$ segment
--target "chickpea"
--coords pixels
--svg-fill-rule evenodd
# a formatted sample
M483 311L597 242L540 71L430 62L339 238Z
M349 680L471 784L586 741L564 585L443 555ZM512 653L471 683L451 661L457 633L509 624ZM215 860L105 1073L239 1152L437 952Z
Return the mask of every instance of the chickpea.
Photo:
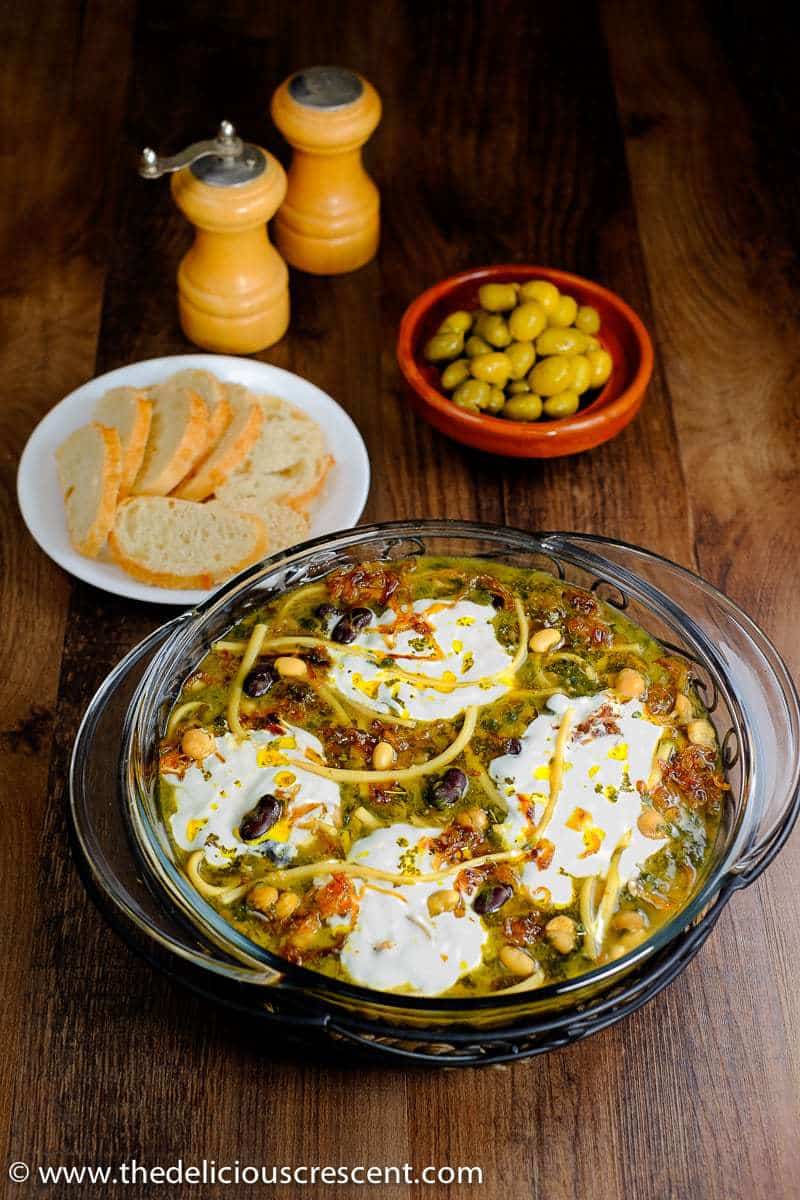
M577 311L574 323L578 329L587 334L594 335L600 330L600 319L599 314L595 308L584 305L579 307Z
M442 373L441 378L441 384L444 389L448 391L454 390L457 386L469 378L470 372L468 359L462 358L454 361L449 364Z
M296 679L305 678L308 673L307 664L300 658L293 656L281 656L276 659L274 663L275 668L282 677Z
M468 311L458 310L448 315L439 326L438 332L454 331L463 334L471 328L473 320L472 316Z
M500 949L499 958L503 966L513 974L524 978L532 975L537 968L537 964L525 951L518 947L506 944Z
M576 929L575 922L569 917L565 915L558 915L550 920L545 927L545 932L552 946L561 954L568 954L575 948L576 940Z
M613 364L613 361L609 352L603 349L590 350L587 354L591 369L591 388L599 387L605 384L610 376Z
M544 654L555 648L561 640L561 634L559 630L547 627L539 630L534 633L529 640L529 647L532 652L540 654Z
M573 297L563 294L562 293L557 304L549 315L549 321L551 326L565 329L574 323L577 313L577 304Z
M611 923L612 927L616 930L627 932L639 932L646 927L646 921L644 915L640 912L636 910L622 910L615 915Z
M181 741L181 748L184 753L196 761L202 761L215 751L215 739L209 731L201 728L192 728L185 732Z
M690 720L686 727L686 733L689 740L692 744L702 746L709 748L713 748L716 743L716 738L714 728L708 720L704 719Z
M547 397L554 396L570 387L574 376L574 369L571 359L566 356L557 355L545 358L538 362L533 368L528 377L528 381L533 391L540 396Z
M686 724L692 719L694 710L691 700L683 693L678 693L676 697L674 709L677 720L679 724Z
M270 885L261 883L254 886L248 894L247 899L249 905L262 912L266 912L275 906L278 896L278 892L276 888Z
M617 674L615 681L615 689L622 698L628 700L641 697L646 689L646 680L640 672L629 668L625 668Z
M637 821L638 828L644 837L656 840L663 838L666 832L666 827L661 813L651 807L642 812Z
M536 301L544 310L548 318L554 312L560 299L560 294L557 287L549 281L535 280L521 285L519 291L520 301Z
M555 419L574 415L578 411L580 400L576 391L567 389L549 397L544 402L544 411L547 416Z
M428 898L427 905L429 913L432 917L439 915L445 912L452 912L457 908L461 900L460 893L454 889L445 889L432 893Z
M379 741L373 750L372 761L373 768L377 771L383 771L387 770L393 766L396 760L396 752L393 746L389 743L385 741Z
M289 891L284 891L279 897L275 906L275 911L276 915L279 919L284 920L291 916L297 909L300 904L300 898L296 893Z

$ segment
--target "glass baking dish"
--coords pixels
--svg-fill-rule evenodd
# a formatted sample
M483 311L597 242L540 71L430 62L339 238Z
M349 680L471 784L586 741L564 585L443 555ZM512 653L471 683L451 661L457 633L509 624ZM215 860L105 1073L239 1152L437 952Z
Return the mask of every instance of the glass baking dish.
M77 860L88 889L127 941L163 970L202 993L290 1029L347 1039L378 1055L449 1064L504 1061L563 1045L615 1022L661 990L698 951L733 892L755 880L790 834L800 806L800 712L796 690L779 655L763 633L735 604L697 576L649 551L594 535L528 532L509 528L448 521L411 521L368 526L311 541L248 569L197 608L181 614L137 645L108 677L91 702L77 736L70 773L71 822ZM687 906L635 951L579 977L524 993L464 999L415 997L370 991L289 963L243 937L200 897L177 866L159 817L156 796L159 740L183 679L232 624L264 601L340 567L366 560L403 558L416 554L449 554L493 559L547 571L597 593L691 662L696 685L718 731L730 792L710 868Z

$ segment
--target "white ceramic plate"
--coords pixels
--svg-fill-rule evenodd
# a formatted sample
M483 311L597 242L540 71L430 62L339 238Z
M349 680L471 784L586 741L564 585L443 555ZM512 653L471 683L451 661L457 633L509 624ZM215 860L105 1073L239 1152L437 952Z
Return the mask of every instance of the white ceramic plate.
M311 511L310 538L353 526L359 519L367 498L370 480L369 459L362 438L349 416L331 397L303 378L271 365L239 357L197 354L157 358L123 367L96 378L73 391L44 417L28 440L19 464L17 483L19 505L27 527L44 552L71 574L101 589L133 599L188 606L205 598L210 593L198 590L163 589L138 582L108 560L87 558L75 552L69 540L54 456L56 448L75 430L93 419L96 401L113 386L150 386L185 368L201 368L211 371L222 380L241 383L256 392L278 395L309 414L323 429L335 463Z

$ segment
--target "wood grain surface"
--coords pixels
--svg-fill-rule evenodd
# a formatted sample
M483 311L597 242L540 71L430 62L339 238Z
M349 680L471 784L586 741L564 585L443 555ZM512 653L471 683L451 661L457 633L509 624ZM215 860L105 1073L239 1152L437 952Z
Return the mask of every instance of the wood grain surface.
M176 323L174 271L191 235L163 187L136 178L136 149L150 143L169 153L211 132L223 116L286 161L286 149L267 118L270 92L295 67L332 60L362 70L382 93L385 117L366 154L384 202L380 257L355 275L326 280L293 273L290 335L261 358L306 376L340 401L360 426L372 457L373 487L365 519L443 516L597 532L640 543L699 570L748 609L799 673L796 592L800 553L797 318L800 307L797 71L785 29L756 5L616 0L570 8L506 0L465 3L292 3L30 0L0 6L0 94L14 132L0 158L0 318L4 395L0 410L2 663L0 682L0 782L4 812L0 938L0 1195L96 1195L101 1188L8 1183L6 1164L185 1163L480 1165L483 1186L382 1187L380 1197L485 1195L493 1200L781 1200L798 1195L800 1092L800 841L796 835L765 877L732 901L707 946L671 988L626 1022L574 1047L509 1068L430 1073L343 1064L285 1044L176 987L128 953L87 899L69 856L64 805L65 772L79 717L107 670L168 611L117 599L70 580L38 551L22 527L13 492L17 458L34 424L69 390L100 370L188 348ZM456 269L503 260L551 264L592 276L618 291L639 311L655 338L657 368L640 418L612 443L575 459L539 463L491 459L446 441L410 413L400 385L393 344L402 309L423 288ZM372 1188L286 1186L280 1195L361 1195ZM136 1185L125 1196L200 1195L200 1189ZM260 1195L268 1189L203 1188L204 1197Z

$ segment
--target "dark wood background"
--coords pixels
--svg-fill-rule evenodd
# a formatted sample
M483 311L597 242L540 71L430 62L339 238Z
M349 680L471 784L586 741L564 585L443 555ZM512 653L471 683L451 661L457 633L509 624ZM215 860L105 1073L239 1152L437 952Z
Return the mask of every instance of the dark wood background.
M291 333L263 358L308 377L346 406L364 432L373 462L369 519L438 515L599 532L644 544L699 570L754 614L797 671L798 498L799 112L793 39L778 11L762 4L622 2L561 5L522 0L446 3L99 0L5 0L0 6L3 130L0 282L2 521L0 727L2 797L0 971L0 1192L31 1195L37 1187L6 1184L6 1163L174 1162L466 1164L484 1168L483 1189L428 1188L429 1196L478 1194L510 1200L596 1197L779 1200L799 1194L800 840L796 836L763 880L733 900L699 959L647 1009L589 1042L508 1069L424 1074L390 1069L337 1067L244 1033L234 1018L175 988L128 953L88 902L69 857L64 812L65 767L79 716L106 670L165 614L71 582L24 532L13 495L17 458L34 425L64 394L96 373L139 359L187 350L175 318L174 270L190 235L163 187L137 180L134 151L148 142L168 152L211 133L222 116L286 159L267 112L271 90L295 67L332 60L362 70L381 91L386 113L367 155L384 200L380 258L357 274L332 280L293 275ZM553 264L601 279L635 305L653 333L658 365L641 417L613 443L585 456L545 464L484 458L442 439L407 410L393 353L399 314L418 291L456 269L504 259ZM419 1189L388 1187L375 1193L393 1200ZM361 1194L362 1188L317 1188L315 1194Z

